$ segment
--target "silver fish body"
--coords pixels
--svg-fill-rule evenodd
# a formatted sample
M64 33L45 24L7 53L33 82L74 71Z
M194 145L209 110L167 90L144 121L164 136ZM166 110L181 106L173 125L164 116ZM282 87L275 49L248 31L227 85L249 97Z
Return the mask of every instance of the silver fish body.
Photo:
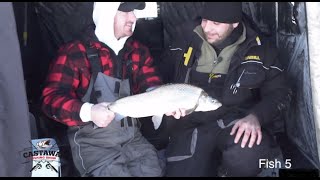
M122 98L110 104L109 105L109 109L122 117L130 117L137 118L144 117L153 116L152 120L153 120L156 129L160 126L162 119L163 114L174 111L180 108L186 109L188 115L194 111L210 111L218 109L221 105L221 103L209 96L207 94L204 90L198 87L192 85L186 84L167 84L165 85L159 86L152 90L147 92Z

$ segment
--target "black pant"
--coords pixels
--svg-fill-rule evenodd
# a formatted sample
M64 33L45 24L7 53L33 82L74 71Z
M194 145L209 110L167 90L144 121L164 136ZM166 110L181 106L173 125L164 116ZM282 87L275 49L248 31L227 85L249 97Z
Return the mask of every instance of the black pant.
M259 146L255 144L252 148L248 148L248 141L245 148L241 148L241 139L236 145L234 142L235 135L230 135L232 126L224 129L220 128L215 120L209 121L199 124L190 123L187 119L181 119L176 121L175 130L171 132L170 141L166 151L168 160L166 170L166 176L215 176L219 175L230 176L257 176L261 170L259 167L259 159L271 159L273 154L272 149L276 147L276 144L273 138L269 134L263 131L262 141ZM194 145L194 153L192 153L192 142ZM219 174L217 172L219 166Z
M167 122L165 118L163 118L163 120L161 124L157 130L154 129L154 127L151 117L146 117L144 118L139 118L139 121L141 125L140 130L143 136L158 150L160 150L165 149L169 141L169 132L167 128Z

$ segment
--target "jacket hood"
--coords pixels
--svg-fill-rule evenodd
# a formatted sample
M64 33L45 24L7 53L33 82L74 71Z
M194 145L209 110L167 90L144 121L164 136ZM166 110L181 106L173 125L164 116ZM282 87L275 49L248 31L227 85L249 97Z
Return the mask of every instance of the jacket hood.
M114 18L118 9L120 5L120 2L94 2L93 9L93 13L92 15L95 26L95 35L97 36L98 40L102 42L108 46L117 54L123 47L126 41L129 37L129 36L121 38L117 40L114 34ZM134 32L136 22L134 23L132 28Z

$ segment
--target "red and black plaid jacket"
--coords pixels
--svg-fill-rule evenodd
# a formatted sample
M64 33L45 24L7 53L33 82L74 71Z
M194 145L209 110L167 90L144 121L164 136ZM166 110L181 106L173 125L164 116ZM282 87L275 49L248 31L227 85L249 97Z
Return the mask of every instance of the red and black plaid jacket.
M60 48L58 52L58 56L52 64L51 63L46 81L46 85L42 93L42 109L45 114L55 120L69 126L84 125L79 115L81 106L85 103L80 100L85 94L89 85L91 76L90 69L90 64L87 58L85 45L79 41L75 41L75 42L67 44ZM148 49L138 42L128 39L125 45L124 60L131 59L133 67L132 74L132 90L133 94L144 92L150 87L162 84L162 82L153 64L153 60ZM115 59L111 59L110 51L103 43L91 40L90 42L91 46L98 49L104 74L111 76L115 76Z

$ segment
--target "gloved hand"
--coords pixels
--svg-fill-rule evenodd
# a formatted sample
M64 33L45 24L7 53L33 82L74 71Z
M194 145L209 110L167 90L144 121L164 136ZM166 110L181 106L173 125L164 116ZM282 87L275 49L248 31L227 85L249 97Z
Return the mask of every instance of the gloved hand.
M115 117L115 113L109 110L107 106L111 103L104 102L102 103L96 104L91 107L91 120L99 127L107 127Z

